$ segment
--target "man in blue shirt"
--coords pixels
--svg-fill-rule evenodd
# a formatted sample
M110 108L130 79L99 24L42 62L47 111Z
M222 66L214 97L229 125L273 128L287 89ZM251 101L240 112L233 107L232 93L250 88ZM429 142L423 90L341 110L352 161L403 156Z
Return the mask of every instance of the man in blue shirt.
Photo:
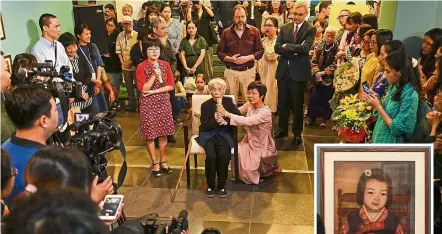
M10 156L12 164L19 171L15 179L15 184L12 192L6 202L9 207L15 197L20 193L24 191L25 185L25 179L24 177L26 165L30 158L40 149L46 146L46 142L54 132L57 126L58 118L58 113L55 101L50 92L45 89L30 85L17 88L11 92L5 94L5 99L4 103L6 111L11 120L17 128L16 133L1 146Z
M61 66L70 66L70 72L72 75L72 66L62 44L56 40L60 37L60 23L56 16L47 13L40 16L39 23L40 28L42 32L42 36L38 42L34 45L30 53L35 56L40 62L44 62L47 60L51 60L58 73L60 70Z

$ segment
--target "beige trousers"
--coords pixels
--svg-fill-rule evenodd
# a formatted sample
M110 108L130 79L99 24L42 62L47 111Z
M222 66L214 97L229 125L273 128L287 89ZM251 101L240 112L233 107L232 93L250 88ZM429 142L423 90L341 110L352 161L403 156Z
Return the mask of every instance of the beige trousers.
M238 94L239 90L241 90L242 98L244 102L244 103L248 101L247 94L247 88L250 83L254 81L255 81L255 65L254 67L245 71L237 71L229 69L226 68L224 72L224 76L226 80L228 89L230 95L234 95L235 96L235 100L238 100Z

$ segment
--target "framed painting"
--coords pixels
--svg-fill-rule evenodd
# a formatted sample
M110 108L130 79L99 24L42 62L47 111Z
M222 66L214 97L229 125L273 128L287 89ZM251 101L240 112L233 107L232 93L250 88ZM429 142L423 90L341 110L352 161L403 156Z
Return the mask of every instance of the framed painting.
M6 39L5 31L3 22L2 18L2 14L0 12L0 40L2 40Z
M8 55L4 56L4 58L7 66L7 70L10 71L8 72L12 74L12 61L13 63L11 55Z
M316 145L315 157L318 170L315 174L317 184L315 191L317 201L315 205L316 210L320 215L324 225L326 233L337 233L341 234L354 233L416 233L429 234L431 229L431 208L432 184L431 165L433 148L432 144L424 145L359 145Z

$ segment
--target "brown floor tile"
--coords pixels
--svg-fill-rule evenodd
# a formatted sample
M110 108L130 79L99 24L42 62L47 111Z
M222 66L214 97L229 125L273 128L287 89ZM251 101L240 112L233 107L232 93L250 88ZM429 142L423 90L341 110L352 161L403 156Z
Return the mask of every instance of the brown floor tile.
M292 233L313 234L314 230L313 226L290 225L276 224L265 224L251 223L250 233L255 234L271 234Z
M311 186L309 179L309 174L289 173L278 173L273 176L266 179L258 185L256 187L256 192L273 193L298 194L312 194Z
M162 217L171 216L176 217L181 210L185 209L189 210L191 203L193 200L193 191L185 189L180 189L177 194L175 202L172 203L170 200L173 194L173 190L160 188L141 188L138 192L137 198L133 201L129 207L125 209L127 217L140 217L150 213L158 213L158 215Z
M190 207L189 212L189 219L191 220L195 218L200 219L207 221L241 222L245 223L249 222L250 218L251 209L253 193L249 192L236 191L236 192L229 191L227 198L208 198L205 194L205 190L196 190L194 193L194 200Z
M313 217L313 195L286 194L282 193L278 193L274 194L258 192L254 194L254 202L251 219L251 223L274 224L301 225L313 225L314 220Z
M120 194L124 195L124 199L125 209L127 209L135 199L137 197L138 193L139 187L120 187L118 190L118 194Z
M124 181L123 186L128 187L135 187L140 188L145 182L150 172L150 170L146 168L136 167L128 167L127 173ZM118 179L118 175L120 171L121 166L108 166L107 170L109 175L111 175L115 183L116 183Z
M173 169L172 174L162 174L161 176L157 177L152 174L147 178L145 183L142 188L162 188L175 189L180 173L180 169ZM205 182L205 176L203 170L197 170L191 169L191 180L189 189L196 190L203 179ZM186 172L184 170L179 189L187 189L187 179Z
M138 119L130 118L117 118L116 122L121 125L121 126L123 133L123 142L127 143L129 139L135 135L139 135L139 131L140 124Z
M278 160L280 167L284 170L308 170L307 162L306 160L305 153L302 151L278 151Z

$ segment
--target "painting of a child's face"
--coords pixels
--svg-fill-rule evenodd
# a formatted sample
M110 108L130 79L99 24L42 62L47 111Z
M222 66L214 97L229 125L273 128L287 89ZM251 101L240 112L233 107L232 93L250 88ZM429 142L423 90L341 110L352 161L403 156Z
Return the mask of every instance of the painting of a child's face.
M214 99L218 99L223 97L225 92L224 88L220 85L216 85L210 89L210 92L212 96Z
M368 212L375 213L379 212L384 208L387 201L388 193L388 187L386 183L375 179L371 179L367 181L364 193L364 204Z

